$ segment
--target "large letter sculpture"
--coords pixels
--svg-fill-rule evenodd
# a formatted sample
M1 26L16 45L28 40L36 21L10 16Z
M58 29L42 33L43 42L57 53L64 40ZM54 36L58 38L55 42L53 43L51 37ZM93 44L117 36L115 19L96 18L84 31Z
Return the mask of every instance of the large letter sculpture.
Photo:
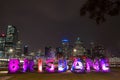
M85 71L84 66L80 59L75 59L72 65L71 70L73 72L84 72Z
M92 64L92 60L88 58L86 60L86 71L89 72L91 71Z
M54 59L48 59L47 61L46 59L47 68L46 66L46 71L50 72L54 72L55 70L54 64L52 63L54 63Z
M20 63L19 59L10 59L8 69L8 73L15 73L19 71L20 67L20 65L19 67Z
M102 71L103 72L109 72L110 70L109 66L109 62L108 59L100 59L100 63Z
M93 62L93 67L97 73L98 72L100 71L99 60L100 59L95 59Z
M29 60L28 59L24 59L23 68L23 72L27 72L29 69Z
M38 72L42 72L42 59L38 59Z
M91 67L92 68L97 72L101 71L100 70L99 61L99 59L95 59L93 62L91 59L87 58L86 61L86 71L89 72L91 71Z
M34 67L34 61L32 60L24 59L23 68L23 72L27 72L28 71L33 72L34 70L33 65Z
M67 60L59 60L58 63L58 72L63 72L67 71Z
M30 72L33 72L34 70L34 60L29 60L29 68Z

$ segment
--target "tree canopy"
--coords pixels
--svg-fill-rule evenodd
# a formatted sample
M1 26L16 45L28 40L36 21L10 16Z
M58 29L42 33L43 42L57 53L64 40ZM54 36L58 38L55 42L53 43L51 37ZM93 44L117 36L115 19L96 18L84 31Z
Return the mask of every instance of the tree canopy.
M107 15L114 16L118 15L120 11L120 0L87 0L85 4L83 5L82 6L80 10L80 14L81 16L85 16L87 13L89 16L89 18L95 20L97 24L105 22L106 20L105 16Z

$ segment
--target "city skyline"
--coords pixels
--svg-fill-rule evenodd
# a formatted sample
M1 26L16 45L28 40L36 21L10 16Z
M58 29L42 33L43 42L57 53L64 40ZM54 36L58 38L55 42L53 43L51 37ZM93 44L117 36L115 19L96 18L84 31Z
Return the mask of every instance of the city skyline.
M120 51L120 36L119 38L120 30L119 32L120 28L119 25L120 25L119 20L120 20L120 16L111 17L107 16L107 20L105 23L98 25L92 20L91 20L86 17L82 17L79 15L80 7L86 2L81 0L69 1L65 0L63 1L59 0L55 1L57 0L48 1L50 0L33 1L23 2L19 0L17 1L13 0L13 2L11 1L1 1L0 6L1 4L0 11L1 9L0 22L0 27L4 30L5 26L10 25L8 24L16 26L19 31L21 31L19 33L20 39L24 42L22 43L26 43L29 45L30 49L37 50L42 47L42 48L46 46L47 45L56 46L61 45L61 41L63 38L67 38L68 39L72 42L74 42L77 37L80 37L83 42L87 45L92 41L100 43L111 49L117 50Z

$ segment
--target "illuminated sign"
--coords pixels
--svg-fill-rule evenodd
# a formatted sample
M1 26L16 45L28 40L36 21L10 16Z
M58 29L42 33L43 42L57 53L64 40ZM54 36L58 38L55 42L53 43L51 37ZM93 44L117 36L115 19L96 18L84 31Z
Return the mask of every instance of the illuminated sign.
M24 59L23 68L23 72L27 72L28 71L33 72L34 70L33 65L34 67L34 61L32 60Z
M67 60L63 60L61 58L58 62L58 72L63 72L67 71L68 65L67 64Z
M47 61L46 59L46 63L47 67L46 65L46 71L49 72L54 72L55 70L54 63L54 59L48 59Z
M108 60L104 58L105 59L95 59L93 62L91 59L87 58L86 61L86 71L89 72L91 71L91 67L92 68L97 72L101 71L102 72L109 72L109 64Z
M42 59L38 59L38 72L42 72Z
M85 71L82 61L78 58L79 59L75 58L71 68L72 73L73 72L85 72Z
M47 71L48 72L56 72L57 69L57 72L65 72L69 69L67 68L70 68L71 72L83 73L84 72L91 72L91 70L91 69L95 69L93 70L92 71L99 72L109 72L110 70L109 66L109 62L108 59L104 58L91 60L90 58L86 58L85 62L79 58L75 58L72 64L73 65L68 66L67 60L62 59L58 60L57 68L54 63L55 63L55 60L53 59L47 59L45 63L47 65L45 66L43 65L43 61L42 59L38 59L38 72L44 72L43 70ZM18 59L11 59L9 60L8 69L8 73L14 73L19 72L20 68L20 60ZM23 65L22 69L23 67L23 71L21 72L29 72L27 71L33 72L34 70L34 60L24 59ZM44 66L44 70L43 68Z
M10 59L8 66L8 72L11 73L15 73L19 71L20 67L20 65L19 67L20 63L19 59Z

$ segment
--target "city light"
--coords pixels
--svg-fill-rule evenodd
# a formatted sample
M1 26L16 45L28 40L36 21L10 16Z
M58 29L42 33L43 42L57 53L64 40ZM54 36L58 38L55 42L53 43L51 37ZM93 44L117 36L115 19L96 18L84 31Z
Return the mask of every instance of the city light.
M12 48L10 48L9 51L9 53L13 53L14 49Z
M73 49L74 52L77 52L77 49Z

